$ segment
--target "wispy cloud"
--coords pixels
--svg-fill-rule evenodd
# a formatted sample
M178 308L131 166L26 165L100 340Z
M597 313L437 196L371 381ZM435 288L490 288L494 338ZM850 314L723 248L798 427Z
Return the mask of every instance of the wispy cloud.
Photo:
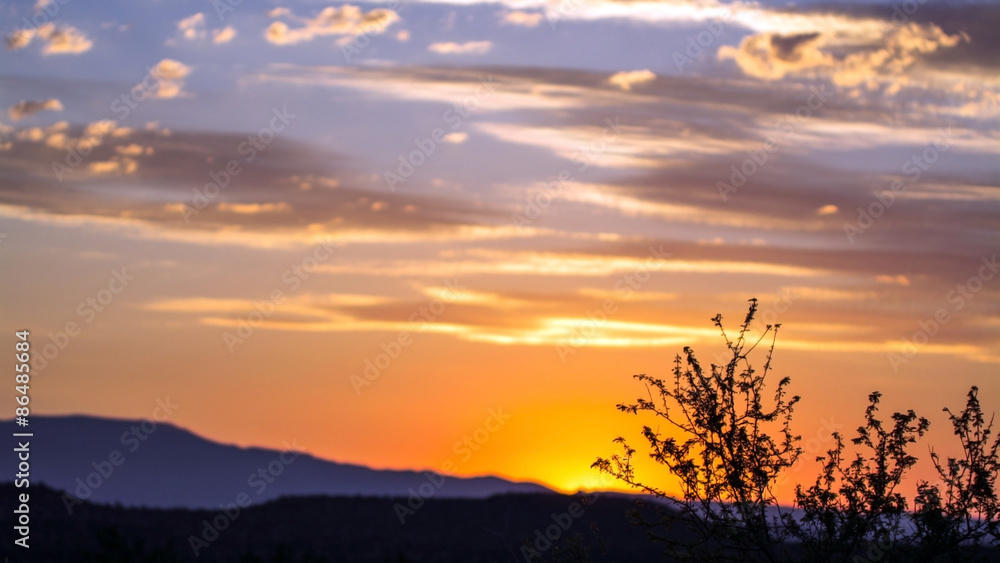
M642 70L624 71L616 73L609 78L609 83L619 87L623 90L630 91L633 85L653 81L656 77L654 73L647 69Z
M462 43L449 42L433 43L428 47L428 51L439 54L448 55L479 55L487 53L492 49L493 43L490 41L473 41Z

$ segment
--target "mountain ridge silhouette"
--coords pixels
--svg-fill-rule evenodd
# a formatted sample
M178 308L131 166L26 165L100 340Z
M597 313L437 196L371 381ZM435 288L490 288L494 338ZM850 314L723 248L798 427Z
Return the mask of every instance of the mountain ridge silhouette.
M497 494L555 492L540 483L517 482L492 476L476 477L454 477L426 471L373 469L362 465L335 462L304 453L217 443L169 422L95 417L86 415L32 416L27 428L16 426L13 420L0 421L12 449L18 447L18 440L30 442L29 481L62 490L80 499L95 502L161 508L218 508L248 497L253 505L286 496L320 495L339 496L406 497L414 493L441 498L486 498ZM6 481L17 475L17 456L4 457ZM31 438L13 438L12 433L33 433Z

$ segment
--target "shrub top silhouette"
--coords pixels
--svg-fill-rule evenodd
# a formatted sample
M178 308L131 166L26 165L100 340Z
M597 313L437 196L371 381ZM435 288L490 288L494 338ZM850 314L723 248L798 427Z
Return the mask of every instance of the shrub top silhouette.
M1000 504L996 492L1000 438L992 438L992 417L987 423L978 400L978 389L972 386L965 409L959 415L945 409L962 446L963 457L943 460L932 450L931 457L942 484L918 483L918 493L911 506L900 487L919 459L910 452L931 423L911 410L893 413L886 423L879 418L880 392L872 392L857 436L851 439L855 452L848 456L842 436L834 432L835 447L817 458L822 467L812 486L796 488L794 506L782 507L773 492L781 473L800 460L800 437L790 429L798 396L789 396L791 377L785 376L772 383L771 364L780 325L767 325L762 335L752 338L750 328L757 310L757 299L750 299L748 311L734 339L727 334L720 314L710 320L719 328L727 349L726 363L705 369L688 346L675 358L671 380L640 374L633 377L646 386L646 397L616 407L624 413L650 415L670 427L666 433L645 424L641 430L652 460L665 467L681 492L676 498L637 475L633 459L637 452L623 436L616 439L623 453L598 458L591 466L665 502L672 508L655 520L632 515L673 558L703 560L785 561L942 560L967 560L1000 541ZM754 368L749 355L770 336L761 370Z

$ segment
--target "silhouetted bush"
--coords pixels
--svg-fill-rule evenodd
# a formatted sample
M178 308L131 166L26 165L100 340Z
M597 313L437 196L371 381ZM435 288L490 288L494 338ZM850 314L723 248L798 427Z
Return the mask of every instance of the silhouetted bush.
M912 506L900 490L906 476L918 461L910 450L931 424L911 411L894 413L888 426L877 416L881 393L871 392L864 422L851 441L858 451L848 457L842 435L834 432L835 447L817 459L823 467L811 487L797 486L793 507L780 506L773 491L781 472L794 465L803 451L789 425L799 396L788 396L789 376L770 386L771 361L779 325L767 325L762 335L752 341L750 327L757 309L757 299L753 299L735 340L726 335L721 314L711 319L721 332L727 348L728 363L704 369L689 347L676 357L672 381L641 374L633 377L645 384L648 396L617 408L629 414L650 414L684 436L680 440L646 425L641 429L652 459L665 467L681 490L676 498L637 476L633 460L636 452L622 436L616 439L624 453L596 460L592 466L676 508L657 519L635 518L671 558L697 560L780 561L931 561L997 557L997 550L988 548L1000 541L1000 504L996 491L1000 438L992 438L992 422L983 417L976 386L970 390L965 410L956 416L946 409L964 455L942 462L932 450L931 458L941 479L941 486L920 481ZM762 370L754 369L748 356L770 334Z

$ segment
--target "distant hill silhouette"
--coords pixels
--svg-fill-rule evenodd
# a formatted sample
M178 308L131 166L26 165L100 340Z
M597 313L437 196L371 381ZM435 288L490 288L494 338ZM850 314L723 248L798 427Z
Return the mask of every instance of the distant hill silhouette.
M244 448L212 442L173 425L160 423L149 433L143 430L141 421L74 416L32 416L29 429L18 428L12 421L0 421L0 428L11 448L16 447L12 433L28 430L34 433L30 446L31 479L32 485L42 483L95 502L163 508L217 508L222 504L232 504L243 493L254 505L285 496L321 495L342 496L349 495L406 497L423 485L425 493L430 490L428 476L420 472L375 470L362 466L337 463L302 454L294 458L279 451L259 448ZM432 477L434 498L485 498L496 494L552 492L539 484L513 482L494 477L464 478L448 477L443 480ZM16 455L7 455L2 458L3 480L11 480L16 472ZM152 428L147 421L145 430Z

